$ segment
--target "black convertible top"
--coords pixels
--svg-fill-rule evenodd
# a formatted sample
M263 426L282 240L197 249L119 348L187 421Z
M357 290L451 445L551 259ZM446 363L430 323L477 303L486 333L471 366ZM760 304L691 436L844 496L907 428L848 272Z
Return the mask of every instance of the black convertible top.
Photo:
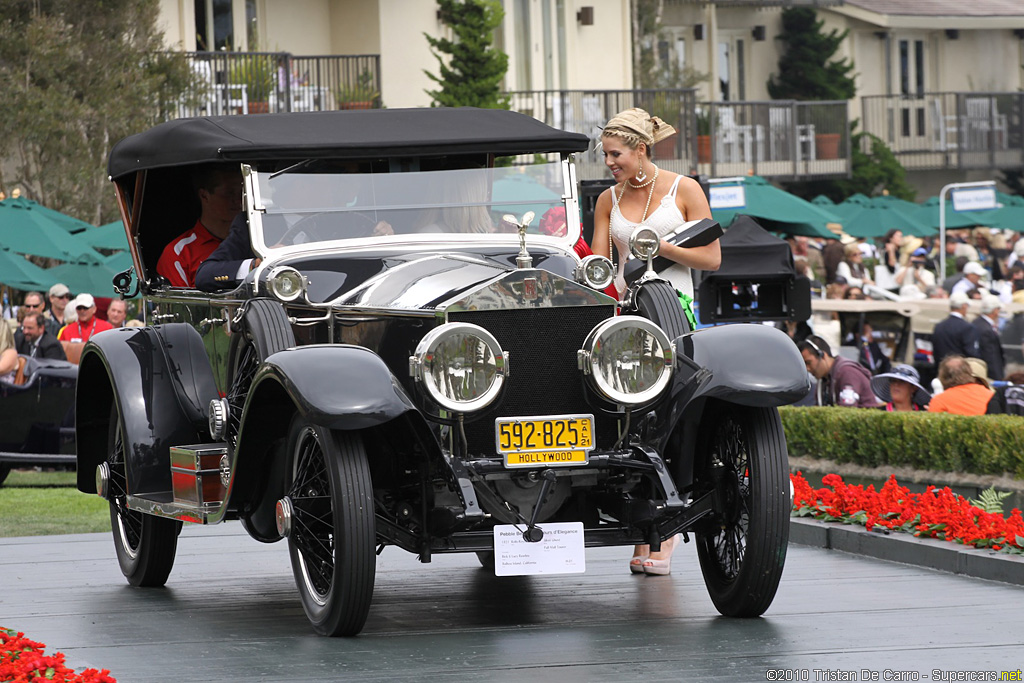
M312 158L353 158L491 153L501 155L553 152L566 153L584 151L588 146L588 138L584 135L557 130L531 117L512 111L468 108L420 108L335 111L193 118L170 121L119 141L111 151L108 168L109 174L113 179L141 169L161 168L220 161L300 160Z

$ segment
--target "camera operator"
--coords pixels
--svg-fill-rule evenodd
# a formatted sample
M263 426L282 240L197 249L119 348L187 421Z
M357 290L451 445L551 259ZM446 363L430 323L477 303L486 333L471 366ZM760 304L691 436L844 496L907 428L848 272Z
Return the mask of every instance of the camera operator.
M922 247L914 251L909 262L898 270L894 278L897 285L901 287L912 284L916 286L921 292L925 292L936 284L935 274L928 268L927 257L927 250Z

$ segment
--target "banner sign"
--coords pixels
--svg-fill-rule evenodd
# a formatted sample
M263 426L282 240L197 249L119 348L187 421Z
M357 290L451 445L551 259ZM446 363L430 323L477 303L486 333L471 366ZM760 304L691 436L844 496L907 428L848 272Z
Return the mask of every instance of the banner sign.
M745 208L746 204L745 197L745 187L742 185L713 185L710 189L709 205L712 210L721 209L736 209Z
M994 187L982 187L978 188L964 188L952 190L951 197L954 211L960 212L965 211L974 211L994 209L997 208L996 192Z

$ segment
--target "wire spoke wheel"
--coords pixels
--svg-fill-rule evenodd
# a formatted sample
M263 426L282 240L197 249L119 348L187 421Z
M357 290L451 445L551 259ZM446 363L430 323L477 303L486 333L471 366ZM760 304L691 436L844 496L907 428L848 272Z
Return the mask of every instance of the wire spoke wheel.
M698 491L713 490L714 518L697 533L698 556L709 594L717 609L724 615L744 617L759 616L770 606L782 575L789 535L789 510L788 459L785 440L777 410L773 408L751 408L724 405L709 406L710 416L701 424L707 461L699 471L697 481Z
M375 576L375 528L371 482L365 449L360 436L356 433L334 432L296 416L289 434L290 474L286 492L292 511L292 527L288 537L293 571L307 617L317 632L326 636L355 635L362 629L369 611Z
M174 563L178 533L182 524L174 520L148 515L129 509L127 503L128 487L126 473L124 431L118 408L112 407L108 435L108 455L107 464L109 469L108 494L112 532L118 561L123 574L131 585L147 587L163 586L166 582Z

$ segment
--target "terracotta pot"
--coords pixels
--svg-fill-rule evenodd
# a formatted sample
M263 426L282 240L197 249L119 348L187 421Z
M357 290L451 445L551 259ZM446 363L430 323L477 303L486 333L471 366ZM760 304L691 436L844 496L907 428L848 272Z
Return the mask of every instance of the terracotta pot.
M675 146L676 144L675 136L658 142L654 144L655 159L672 159L676 158Z
M265 101L250 101L247 106L249 114L258 114L269 113L269 103Z
M841 136L840 134L815 134L816 156L817 159L838 159Z
M373 101L349 101L339 103L339 109L344 110L360 110L371 109L373 105Z
M711 139L710 135L697 135L697 154L699 163L710 163L712 158L711 149Z

